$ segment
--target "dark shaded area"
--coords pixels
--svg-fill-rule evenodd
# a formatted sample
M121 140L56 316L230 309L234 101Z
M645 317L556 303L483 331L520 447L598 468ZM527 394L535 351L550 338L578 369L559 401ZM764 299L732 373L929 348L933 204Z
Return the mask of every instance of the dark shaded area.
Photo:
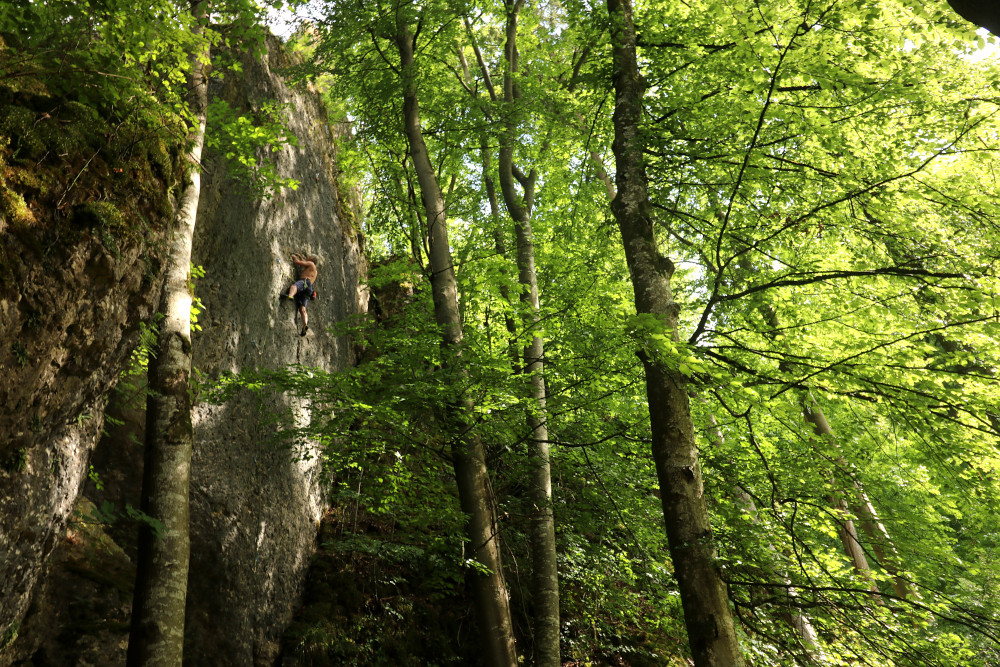
M990 31L993 35L1000 35L1000 3L995 0L948 0L949 5L964 19Z
M462 586L455 587L454 568L445 568L425 546L409 542L405 534L396 532L391 522L363 516L358 520L342 507L326 514L320 532L320 545L309 572L302 606L285 634L281 664L315 667L394 665L420 667L427 665L476 665L481 663L470 597Z
M151 317L159 289L163 239L172 210L168 190L180 176L177 161L179 150L171 144L168 124L134 108L117 107L95 97L85 101L77 91L50 85L51 73L22 55L6 50L0 37L0 69L20 63L19 76L6 78L0 88L0 406L0 564L4 595L0 602L0 662L30 655L51 629L43 624L35 634L23 616L48 559L61 543L87 472L88 460L102 427L105 403L139 338L140 323Z
M68 665L107 665L124 664L128 635L134 568L129 558L105 531L103 526L87 518L94 509L93 503L83 500L69 529L50 559L48 575L36 591L21 631L30 636L42 636L44 640L33 654L12 664L36 667L64 667Z

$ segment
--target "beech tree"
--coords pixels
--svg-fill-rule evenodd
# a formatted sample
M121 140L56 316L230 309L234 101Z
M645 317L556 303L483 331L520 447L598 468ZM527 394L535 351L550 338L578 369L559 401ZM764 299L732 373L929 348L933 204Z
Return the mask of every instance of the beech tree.
M355 333L368 344L364 364L335 378L295 369L252 380L298 388L325 415L300 428L324 443L336 485L350 479L355 509L364 502L433 562L434 596L470 581L487 662L510 666L532 654L537 664L682 655L698 664L989 665L998 661L996 535L1000 534L1000 392L997 388L997 141L997 64L972 57L983 40L942 2L649 2L361 3L317 2L309 32L320 37L302 68L329 85L330 107L350 115L356 135L343 139L344 172L365 188L365 227L376 292L388 282L402 295ZM148 69L187 94L191 172L182 195L157 371L159 400L149 411L150 439L146 511L167 526L163 539L144 538L130 662L179 661L183 633L185 473L190 448L188 235L197 198L197 149L204 135L203 68L214 32L202 23L204 4L196 3L168 21L177 39L154 42L160 62L180 44L189 57L162 70L134 46L152 31L153 20L87 23L109 36L71 71L123 66L135 81ZM9 3L0 7L0 26L39 24L33 39L64 41L79 26L67 3Z
M418 54L424 34L433 40L435 29L426 30L442 16L433 9L401 3L375 7L377 16L357 13L360 8L328 6L328 23L322 26L328 45L338 42L343 50L332 52L350 58L351 51L373 49L383 69L380 75L396 93L401 104L398 122L406 141L406 161L412 170L416 186L411 189L420 197L422 218L416 218L422 228L421 233L409 236L426 238L427 271L433 296L434 312L445 356L443 363L455 371L454 379L463 382L463 330L458 291L449 237L447 207L438 174L425 143L420 111L421 63ZM444 408L449 449L462 509L468 517L467 538L474 557L471 574L487 663L499 667L518 663L500 550L495 505L483 444L478 433L470 429L474 421L474 404L469 394L460 389ZM339 35L332 31L359 22L360 26ZM371 66L363 57L353 65Z
M512 624L510 620L507 591L504 582L490 484L482 442L475 435L453 439L451 449L462 507L469 517L469 540L478 561L485 570L474 575L477 604L484 639L488 644L487 662L498 667L517 664ZM418 109L416 60L414 56L416 40L407 23L406 8L402 8L393 38L399 53L404 113L403 123L425 210L429 241L429 264L436 316L444 345L457 349L462 340L462 327L459 312L459 300L448 239L445 203L423 139ZM472 403L466 398L458 408L471 413Z
M527 340L517 367L529 379L531 397L534 403L527 411L527 425L530 432L527 461L529 472L528 495L533 513L531 524L533 631L534 665L561 665L558 576L554 515L552 507L550 450L546 410L546 389L543 371L544 343L541 331L540 307L531 218L538 175L537 169L531 167L527 174L515 164L514 157L519 114L513 107L521 103L520 84L514 79L519 75L518 20L524 3L520 0L504 4L505 13L502 100L502 128L498 151L498 175L504 203L514 227L516 263L521 302L527 307L527 316L521 319ZM487 66L477 45L472 43L490 99L497 100ZM487 172L490 163L484 162L483 179L492 178Z
M149 525L141 529L128 658L128 665L178 665L182 663L190 540L189 535L189 485L193 435L191 408L191 253L200 192L200 164L206 129L209 43L201 38L190 47L186 81L188 108L192 125L186 138L188 179L180 195L171 236L167 273L159 308L165 316L159 326L157 351L149 366L146 435L144 454L142 511L163 523L162 534L156 534ZM196 0L191 4L192 36L202 37L208 17L207 2Z
M651 131L664 140L649 140L653 178L678 185L652 202L679 252L705 268L705 307L689 338L699 355L731 373L744 374L754 393L767 386L776 370L789 372L768 391L774 397L759 402L736 397L717 384L713 390L727 414L728 444L747 438L767 467L763 486L772 492L757 498L783 514L781 497L812 498L809 485L841 498L851 479L824 480L817 471L810 472L811 481L792 495L775 469L772 425L782 423L803 442L815 442L799 426L798 408L787 396L818 383L829 393L839 372L856 373L865 362L849 371L834 359L820 361L842 342L842 356L876 362L877 351L894 345L886 329L867 351L861 340L884 315L876 315L848 295L867 293L887 310L902 314L903 308L887 306L891 291L909 283L927 293L953 289L957 263L929 265L916 259L933 253L915 230L891 232L892 225L906 223L897 213L874 224L863 212L877 201L880 210L930 210L917 203L929 197L939 206L936 216L950 208L941 185L939 169L963 150L971 124L954 121L975 93L956 82L942 86L955 94L917 101L903 89L888 90L904 77L948 77L940 61L955 58L928 38L912 53L877 40L851 42L858 51L814 62L817 67L863 57L864 66L851 65L854 72L865 71L868 78L844 84L847 97L820 103L830 71L809 76L808 48L795 42L823 38L823 31L853 24L858 37L865 32L865 21L830 11L798 24L791 20L777 40L772 17L762 16L739 28L743 41L701 40L706 50L692 58L682 55L688 46L671 36L644 35L650 59L648 113L664 122ZM753 90L706 85L699 97L685 97L678 78L704 81L694 71L743 47L754 54L760 64ZM880 90L912 114L882 113L871 86L883 81ZM920 126L906 126L907 120L935 124L939 143L914 150L921 137ZM913 22L911 35L954 28L939 13L937 22ZM823 133L823 107L842 111L835 136ZM780 330L759 317L761 302L781 308ZM900 384L886 395L884 384L877 394L899 406L913 403ZM859 560L872 560L871 545L858 535L849 539ZM823 510L833 525L857 522L843 506L835 512ZM824 342L797 337L802 327L826 331ZM879 255L878 247L906 245L915 242L905 254ZM872 145L864 140L877 127L897 127ZM853 118L865 118L865 130L856 134L847 129ZM840 386L836 389L863 401L864 389ZM803 514L798 514L789 535L801 537ZM825 445L816 453L833 463L838 456ZM756 331L755 344L743 349L744 332ZM861 576L853 585L859 593L871 585ZM885 8L893 17L905 17L905 8ZM813 118L808 125L797 125L798 114ZM718 129L743 127L722 138ZM858 320L843 314L860 307ZM886 376L866 378L879 386ZM750 45L759 34L760 48Z
M708 515L685 382L679 369L671 370L661 360L647 352L644 362L653 441L652 445L675 572L677 576L694 663L698 666L743 664L725 590L715 559L715 546ZM620 229L634 290L638 314L657 317L671 338L676 341L680 306L674 299L670 283L674 270L673 262L660 253L653 231L643 145L639 132L642 113L643 84L638 69L633 11L629 1L609 0L608 11L612 21L613 79L615 86L615 124L616 196L611 205Z

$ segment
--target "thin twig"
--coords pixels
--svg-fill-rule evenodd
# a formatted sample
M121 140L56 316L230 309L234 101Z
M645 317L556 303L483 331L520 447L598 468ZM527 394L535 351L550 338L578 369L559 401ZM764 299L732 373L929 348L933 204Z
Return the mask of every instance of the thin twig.
M57 208L61 205L66 196L75 185L79 178L99 152L99 149L94 152L81 169L57 202L56 207Z

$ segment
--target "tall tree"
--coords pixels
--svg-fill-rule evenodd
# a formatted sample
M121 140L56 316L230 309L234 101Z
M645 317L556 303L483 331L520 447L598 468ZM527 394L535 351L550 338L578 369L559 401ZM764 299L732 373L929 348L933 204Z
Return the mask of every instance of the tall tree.
M809 388L837 407L829 412L847 461L865 462L854 471L908 567L900 575L924 583L952 552L947 516L958 494L941 491L961 448L973 444L974 423L993 391L964 405L951 393L958 382L929 369L914 343L936 320L979 337L989 251L968 232L969 224L987 226L992 214L934 165L981 163L993 145L985 105L959 75L957 31L938 11L905 3L796 3L785 5L697 3L644 5L638 57L648 86L637 96L641 112L617 102L617 176L631 187L646 181L627 168L640 163L650 175L645 209L621 225L626 260L603 244L609 233L599 164L610 127L606 66L580 65L579 52L603 47L599 23L577 5L531 4L532 36L524 31L517 81L528 92L495 118L502 128L508 110L518 116L511 171L515 205L525 200L515 164L535 166L539 194L530 209L538 284L543 285L548 423L566 445L554 453L592 478L638 485L612 459L616 447L642 467L636 444L652 437L663 477L671 473L660 454L681 440L693 464L698 424L717 414L725 439L699 456L708 482L737 480L746 495L735 501L724 494L709 504L728 591L755 661L776 662L799 643L786 621L808 610L820 656L861 656L868 646L889 662L935 653L931 632L907 624L881 558L872 559L871 578L885 604L873 606L870 588L845 565L828 501L829 466L815 465L819 442L807 433L797 395ZM419 24L427 85L422 86L424 136L439 174L448 173L451 238L462 298L463 351L481 420L477 425L503 466L515 410L509 362L492 357L492 340L508 338L505 277L504 251L476 221L486 214L484 185L495 217L498 203L490 179L459 156L483 147L481 113L465 105L479 82L450 66L454 49L432 48L425 35L452 36L451 9ZM634 319L647 369L653 364L647 401L633 392L634 366L594 345L617 345L626 357L631 343L607 336L608 322L624 316L619 287L625 262L635 278L652 265L645 294L636 283L632 302L657 301ZM565 626L573 629L578 546L584 541L596 560L621 546L590 522L585 541L572 526L558 535L571 583L563 590ZM485 48L476 60L502 64L506 14L495 4L469 24ZM634 568L653 540L615 493L601 511L637 534ZM396 117L388 95L373 95L357 108L364 118ZM933 606L906 600L917 615L947 608L968 623L972 617L932 594ZM785 348L759 313L766 304L780 311ZM555 488L558 500L571 506L581 489L564 475ZM910 304L914 291L937 294L934 307L922 314ZM614 213L628 220L628 190L619 186ZM583 358L613 360L614 374L586 368ZM554 135L553 159L539 160L538 139ZM656 388L677 401L668 412L657 411ZM572 99L555 94L570 78L581 83ZM920 488L949 497L945 505L927 504ZM644 162L624 151L631 128ZM894 255L883 250L890 238L907 249ZM651 582L660 577L654 556L646 561ZM680 402L694 388L706 405ZM724 609L726 593L716 570L717 599ZM901 26L911 26L917 34L906 46ZM859 213L866 207L880 222L870 223ZM381 150L400 152L380 135ZM671 242L670 259L662 257L665 238ZM677 504L666 483L665 505ZM932 528L913 530L924 515ZM365 71L365 85L376 78L374 67ZM649 409L651 426L634 411ZM595 396L618 391L618 401ZM694 412L686 423L671 416Z
M186 51L186 67L171 74L183 79L184 98L178 102L189 129L185 138L185 182L178 196L170 238L165 279L159 310L164 316L159 324L156 351L149 364L142 500L142 509L162 530L154 531L151 522L140 527L136 582L127 661L129 665L180 665L182 660L189 557L189 495L190 463L193 449L191 313L193 300L191 256L201 192L201 162L208 122L208 82L212 43L238 38L243 48L260 49L263 33L260 22L261 5L243 0L229 0L214 3L207 0L191 0L181 12L191 29L178 46ZM272 129L257 133L255 140L233 148L240 157L241 176L256 195L263 196L270 187L295 185L270 169L258 170L251 166L259 155L246 155L258 149L257 141L282 143L290 140L280 121ZM227 26L228 36L209 26L212 11ZM228 122L240 123L231 118L217 129L229 131Z
M679 587L692 655L698 667L743 665L725 587L715 557L715 545L709 520L685 380L679 370L670 368L650 350L642 356L653 439L652 452L656 464L671 555ZM612 79L615 87L614 138L616 196L611 207L619 226L635 294L636 312L653 317L676 342L680 306L673 298L670 282L675 265L660 253L654 234L644 156L645 148L640 130L644 85L638 69L633 9L630 0L608 0L613 54Z
M543 370L544 343L540 330L539 295L531 220L538 172L533 167L527 175L514 164L514 147L518 115L513 109L520 101L519 87L516 81L518 74L518 16L524 4L522 0L505 2L506 14L504 57L503 100L506 106L498 160L500 185L505 205L514 223L516 254L521 300L528 310L524 321L529 341L524 347L522 369L529 380L533 405L527 410L527 424L530 431L528 457L529 477L528 488L533 513L531 523L534 665L556 667L561 664L560 653L559 591L556 551L555 523L552 505L549 438L546 410L546 391Z
M191 253L201 187L200 165L207 120L207 81L210 52L208 39L202 39L208 18L208 0L195 0L190 4L195 41L190 50L187 77L187 102L191 125L187 139L187 181L180 195L171 236L166 276L160 308L165 316L159 326L157 351L149 366L149 371L142 500L142 510L162 524L162 534L155 534L150 525L141 528L128 655L128 665L178 665L182 664L189 557L189 486L193 436L191 416L191 308L192 304Z
M450 406L453 422L451 451L462 509L469 516L468 537L477 561L484 568L473 573L475 597L488 664L498 667L517 665L515 642L510 615L508 593L504 581L494 504L483 445L476 433L462 433L462 424L471 421L472 401L465 395L457 405ZM429 258L435 317L440 328L443 344L453 352L457 362L463 335L458 292L448 237L447 213L442 192L424 140L419 116L417 62L415 57L416 39L409 26L411 7L405 5L396 7L394 42L399 55L399 69L403 106L403 126L409 148L409 155L417 176L428 228Z

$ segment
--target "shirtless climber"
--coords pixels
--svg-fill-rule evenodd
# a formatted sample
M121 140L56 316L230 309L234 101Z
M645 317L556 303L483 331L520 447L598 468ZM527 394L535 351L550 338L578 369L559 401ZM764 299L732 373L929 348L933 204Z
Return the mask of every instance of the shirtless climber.
M302 327L300 336L305 336L308 330L307 306L310 299L315 298L314 283L317 277L316 256L312 255L304 256L292 253L293 264L296 266L298 278L289 288L286 296L294 301L302 318Z

